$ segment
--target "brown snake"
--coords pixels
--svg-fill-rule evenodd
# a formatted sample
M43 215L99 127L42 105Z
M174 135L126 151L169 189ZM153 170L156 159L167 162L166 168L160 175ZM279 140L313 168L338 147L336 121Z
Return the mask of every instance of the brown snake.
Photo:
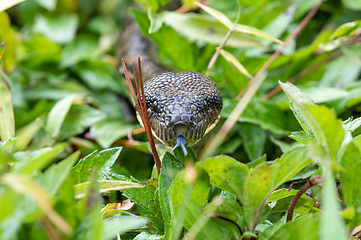
M146 105L152 131L153 135L162 142L167 145L174 148L181 146L186 156L187 153L185 146L191 146L198 142L204 135L214 128L220 117L223 103L220 90L216 83L208 77L196 72L183 72L181 73L167 72L152 61L149 50L150 49L150 42L140 34L139 27L133 22L123 31L118 44L119 57L124 59L127 65L131 65L131 61L137 59L139 55L141 59L143 80L145 80L144 87Z

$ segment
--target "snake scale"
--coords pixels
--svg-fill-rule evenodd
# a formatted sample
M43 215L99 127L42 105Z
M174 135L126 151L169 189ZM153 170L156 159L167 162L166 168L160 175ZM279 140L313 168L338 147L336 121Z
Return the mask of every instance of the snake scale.
M152 59L150 51L151 42L142 36L138 25L133 22L127 27L123 31L118 44L119 48L118 51L119 57L124 59L127 65L131 66L131 60L135 61L140 55L142 70L142 74L144 81L144 88L147 110L153 135L166 145L174 148L181 146L186 156L187 152L185 146L191 146L196 143L215 126L220 117L223 103L220 89L214 81L208 77L196 72L170 72L157 65Z

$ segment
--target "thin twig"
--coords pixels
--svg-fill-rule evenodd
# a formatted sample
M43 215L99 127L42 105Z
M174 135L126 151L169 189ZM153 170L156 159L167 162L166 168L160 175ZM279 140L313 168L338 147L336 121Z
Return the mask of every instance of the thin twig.
M135 103L136 108L140 117L147 134L150 144L153 156L158 173L158 176L160 173L161 163L157 152L155 146L150 126L146 107L144 93L142 77L141 72L141 68L140 57L138 57L138 66L139 84L136 75L134 62L132 62L132 64L136 86L139 98L139 102L138 100L135 93L134 88L130 79L127 69L125 65L124 59L122 59L122 65L124 70L124 74L133 99ZM139 94L142 93L142 96Z
M214 65L220 53L220 52L225 45L228 40L231 36L237 25L240 18L240 12L241 14L240 8L240 4L238 0L237 0L238 8L237 16L235 21L231 28L229 30L224 38L218 47L215 53L209 63L207 67L207 71L206 75L209 76L210 71ZM196 2L194 3L198 6L200 6L201 5Z
M320 0L318 4L312 9L311 9L294 31L277 50L267 61L257 73L254 77L240 93L236 98L236 99L240 99L242 97L249 87L259 76L259 75L263 74L274 61L284 50L289 43L294 40L313 17L316 13L323 2L323 0Z
M288 210L286 223L292 220L294 209L298 201L305 192L311 187L315 185L319 185L322 181L321 177L319 176L318 176L306 182L299 190L293 198L290 204Z
M141 97L143 105L143 110L144 120L145 120L143 123L146 128L147 133L152 151L154 159L158 173L159 176L160 172L161 164L157 151L156 150L154 141L151 129L146 106L144 90L142 77L141 70L141 63L139 55L138 57L138 72L140 84L141 93Z
M286 81L287 82L293 83L300 78L312 72L320 67L325 64L336 58L342 54L342 51L338 50L340 51L335 52L326 58L315 64L297 74ZM266 94L264 97L264 99L268 99L280 92L282 90L280 86L277 86Z
M202 153L203 156L210 156L218 147L224 140L229 132L238 120L239 116L243 113L244 110L263 82L265 80L260 78L265 75L265 72L268 68L273 62L280 54L291 41L296 37L307 24L315 14L323 2L323 0L320 0L318 4L312 9L308 13L294 31L278 49L267 61L252 79L248 84L236 98L239 99L247 92L249 92L249 96L243 101L239 101L234 109L228 118L222 126L220 130L212 140L208 142L204 149ZM253 90L249 87L254 84ZM251 91L248 91L249 88Z

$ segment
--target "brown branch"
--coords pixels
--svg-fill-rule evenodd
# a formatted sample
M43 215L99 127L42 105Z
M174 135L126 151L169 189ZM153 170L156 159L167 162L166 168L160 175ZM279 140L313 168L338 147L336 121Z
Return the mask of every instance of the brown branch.
M210 71L213 67L222 49L225 45L229 38L230 38L236 27L240 18L241 9L239 1L237 0L238 8L237 16L235 21L232 26L228 31L226 35L220 44L216 49L217 49L215 53L209 63L207 67L207 71L206 75L209 76ZM199 7L202 5L196 2L195 1L195 5Z
M146 131L149 139L152 152L156 166L158 172L158 176L160 173L161 163L157 152L156 150L154 141L151 129L146 106L144 90L142 77L141 70L141 63L139 55L138 58L138 72L140 84L141 94L142 97L141 97L143 105L143 111L144 119L145 121L143 123L145 127L146 125Z
M297 74L286 81L287 82L293 83L300 78L312 72L320 67L325 64L336 58L342 54L342 51L338 50L340 51L335 52L326 58L315 64ZM268 99L275 95L281 91L281 87L279 86L277 86L277 87L268 92L264 97L264 99Z
M135 103L136 108L140 117L146 132L149 140L153 156L155 164L157 169L158 175L160 174L161 163L157 152L155 146L152 134L148 116L147 111L145 100L143 84L141 70L141 66L140 57L138 57L138 67L139 83L136 74L137 76L135 69L134 61L132 61L132 64L134 75L137 91L139 98L139 102L138 100L135 93L134 88L131 81L126 67L124 61L124 59L122 59L122 65L124 70L124 74L133 99Z
M298 201L305 192L310 188L315 185L319 185L322 181L322 177L318 176L306 182L299 190L293 198L290 204L288 210L286 223L292 220L294 209Z

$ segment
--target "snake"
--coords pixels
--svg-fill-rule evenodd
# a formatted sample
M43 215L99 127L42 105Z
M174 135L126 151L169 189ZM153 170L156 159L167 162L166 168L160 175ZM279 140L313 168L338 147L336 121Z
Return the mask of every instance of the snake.
M156 63L151 50L152 46L151 42L141 34L139 26L134 21L123 30L118 43L118 56L124 59L126 65L131 65L131 62L136 60L139 56L141 60L142 74L144 81L143 85L148 116L153 136L166 145L174 149L180 146L186 156L188 151L186 148L194 145L215 127L220 118L223 104L222 95L220 90L216 83L210 78L200 73L191 71L185 72L178 72L170 71ZM139 120L139 114L137 114Z

